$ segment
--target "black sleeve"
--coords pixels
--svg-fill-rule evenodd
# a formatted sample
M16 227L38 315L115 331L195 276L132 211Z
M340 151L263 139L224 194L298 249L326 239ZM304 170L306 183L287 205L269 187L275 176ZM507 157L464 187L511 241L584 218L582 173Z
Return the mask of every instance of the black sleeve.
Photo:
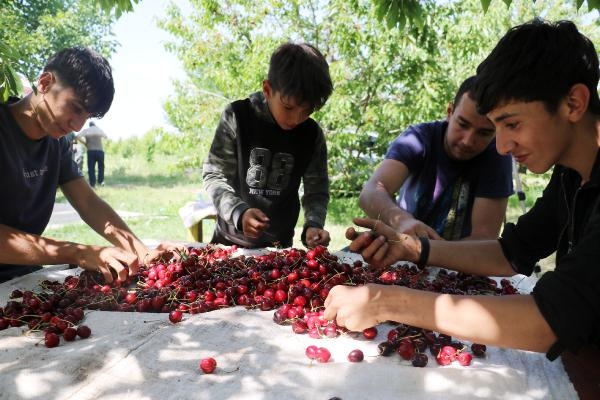
M547 355L549 359L554 359L565 349L575 352L584 344L598 343L600 335L600 213L597 211L592 215L584 233L572 251L558 260L556 270L547 272L542 276L533 290L532 294L542 314L558 338L557 342Z

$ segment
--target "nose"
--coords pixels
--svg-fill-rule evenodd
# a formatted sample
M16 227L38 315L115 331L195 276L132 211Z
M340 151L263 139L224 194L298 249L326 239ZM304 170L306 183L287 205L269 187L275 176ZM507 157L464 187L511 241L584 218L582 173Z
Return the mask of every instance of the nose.
M461 141L464 147L468 148L472 148L475 144L476 137L476 133L474 130L470 130L463 136Z
M515 147L516 147L516 143L511 139L510 139L508 135L504 133L499 130L496 130L496 147L499 154L504 155L512 153Z

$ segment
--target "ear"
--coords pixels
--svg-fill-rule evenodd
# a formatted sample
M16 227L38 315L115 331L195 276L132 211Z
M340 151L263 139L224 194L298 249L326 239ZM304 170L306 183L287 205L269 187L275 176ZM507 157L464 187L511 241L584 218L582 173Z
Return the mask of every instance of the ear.
M54 76L51 72L47 71L46 71L42 73L38 79L38 88L39 92L43 93L47 93L51 86L54 82Z
M263 80L262 87L263 85L263 93L266 99L269 100L271 97L273 95L271 86L268 80Z
M446 111L447 113L447 119L450 119L451 116L454 111L454 106L453 102L449 102L451 103L448 103Z
M590 92L587 86L583 84L579 83L572 86L567 95L565 100L567 109L567 116L571 122L575 122L581 119L588 110L590 96Z

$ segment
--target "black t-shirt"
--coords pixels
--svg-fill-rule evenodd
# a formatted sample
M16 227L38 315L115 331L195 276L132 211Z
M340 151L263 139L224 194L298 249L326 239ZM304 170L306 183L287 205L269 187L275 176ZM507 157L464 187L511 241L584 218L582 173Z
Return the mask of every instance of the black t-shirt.
M517 272L527 275L532 273L536 262L556 251L556 269L544 274L533 289L532 294L540 311L556 335L558 339L547 355L552 360L566 349L576 352L581 346L600 343L600 156L599 152L589 181L581 186L581 178L576 171L560 166L555 167L550 181L543 194L528 213L520 217L516 225L507 223L500 240L503 250Z
M0 186L2 190L0 197L0 223L30 233L39 235L44 231L49 221L55 201L56 191L59 185L66 183L81 176L72 158L71 148L66 137L55 139L47 136L39 140L30 140L21 129L11 114L6 104L0 104ZM0 279L5 275L11 275L9 266L0 265ZM14 267L18 271L20 267Z

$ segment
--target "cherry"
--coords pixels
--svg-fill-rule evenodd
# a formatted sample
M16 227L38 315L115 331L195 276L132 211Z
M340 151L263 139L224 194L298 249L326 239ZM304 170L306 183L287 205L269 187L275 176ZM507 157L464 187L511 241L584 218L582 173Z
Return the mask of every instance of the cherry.
M471 364L472 360L472 354L468 352L460 352L457 356L456 358L460 365L463 366L468 366Z
M207 358L205 358L200 361L199 368L206 374L212 374L214 371L217 365L217 363L215 359L211 357Z
M308 331L308 327L307 323L303 320L297 320L293 322L292 327L293 332L297 334L303 334L307 332Z
M59 337L56 333L50 332L45 334L44 342L46 347L50 348L57 347L59 344Z
M354 349L356 350L352 350L348 355L348 360L351 362L359 362L363 361L364 357L364 356L363 352L359 349Z
M63 337L65 341L74 341L77 335L77 331L76 329L72 327L67 327L63 333Z
M414 367L421 367L421 368L426 366L428 362L428 358L426 354L422 353L416 353L414 357L411 362Z
M124 299L126 303L131 304L132 304L136 303L137 299L137 297L136 293L127 293L127 294Z
M323 347L319 347L317 351L317 361L321 363L326 363L330 360L331 354L329 350Z
M316 359L318 354L318 347L314 345L311 345L306 348L305 353L306 356L311 359Z
M370 327L372 328L368 328L363 331L363 335L366 339L371 340L375 338L376 337L378 332L376 327Z
M401 341L397 351L400 356L405 360L411 360L415 354L415 348L411 341L407 339L405 339Z
M379 355L384 356L389 356L393 354L395 350L395 348L393 344L389 342L382 342L378 344L378 349Z
M178 310L174 310L169 313L169 319L173 324L181 322L182 318L183 318L183 314L182 312Z
M77 334L80 338L84 339L89 338L91 334L91 330L88 326L84 325L80 325L77 329Z
M485 357L487 348L486 349L486 345L482 344L474 343L471 346L471 350L474 356L479 357Z

